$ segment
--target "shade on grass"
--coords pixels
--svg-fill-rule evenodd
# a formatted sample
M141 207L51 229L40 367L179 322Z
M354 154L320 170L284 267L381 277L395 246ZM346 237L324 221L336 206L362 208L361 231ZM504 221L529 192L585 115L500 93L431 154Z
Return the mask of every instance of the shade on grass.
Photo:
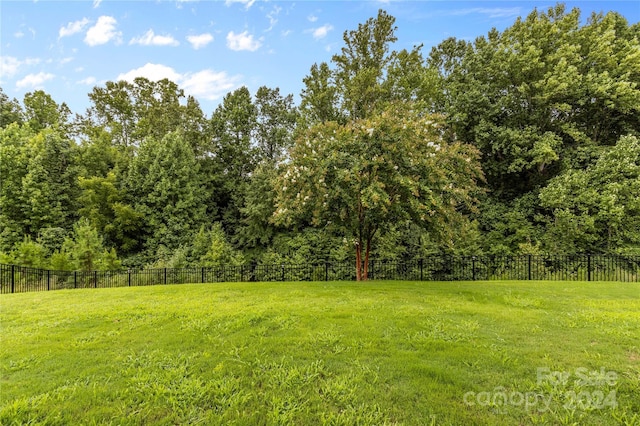
M566 282L385 282L260 283L211 284L61 291L0 296L0 424L298 424L575 424L637 424L640 420L640 294L639 284Z

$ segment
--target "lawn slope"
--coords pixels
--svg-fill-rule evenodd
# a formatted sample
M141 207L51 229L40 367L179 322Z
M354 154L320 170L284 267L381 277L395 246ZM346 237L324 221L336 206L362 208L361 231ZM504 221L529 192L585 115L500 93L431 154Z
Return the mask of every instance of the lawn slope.
M589 282L324 282L320 283L250 283L181 285L16 294L0 296L0 424L227 424L250 425L493 424L640 424L640 288L639 284Z

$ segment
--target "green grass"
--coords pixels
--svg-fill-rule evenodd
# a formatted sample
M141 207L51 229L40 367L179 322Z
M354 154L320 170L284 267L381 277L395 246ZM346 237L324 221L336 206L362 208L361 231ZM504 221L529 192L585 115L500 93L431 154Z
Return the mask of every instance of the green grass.
M337 425L404 424L409 425L640 424L640 285L624 283L547 282L367 282L206 284L44 292L0 296L0 424L98 424L131 425L154 424ZM555 380L562 374L569 374L567 381Z

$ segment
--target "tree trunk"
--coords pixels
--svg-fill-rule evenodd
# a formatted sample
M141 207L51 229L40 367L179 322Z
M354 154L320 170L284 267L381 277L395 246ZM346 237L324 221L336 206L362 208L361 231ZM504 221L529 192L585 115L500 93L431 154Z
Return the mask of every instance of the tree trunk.
M357 282L362 280L362 276L361 249L361 245L358 243L356 246L356 278Z

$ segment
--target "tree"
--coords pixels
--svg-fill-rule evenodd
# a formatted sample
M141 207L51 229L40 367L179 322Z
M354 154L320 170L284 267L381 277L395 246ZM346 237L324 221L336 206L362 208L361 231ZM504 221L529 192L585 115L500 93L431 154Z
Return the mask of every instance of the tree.
M93 128L98 127L111 134L112 144L127 152L133 152L148 136L160 140L169 133L179 129L183 130L193 149L197 151L199 147L193 146L200 142L198 137L193 132L201 130L204 120L199 106L193 97L188 97L186 104L181 103L185 96L184 91L175 83L167 79L153 81L139 76L132 82L125 81L107 82L104 87L95 87L89 95L92 105L89 109L83 122L85 133L91 133Z
M628 253L639 254L640 247L640 139L633 136L621 137L617 144L602 154L595 164L584 170L571 170L553 179L547 187L541 191L540 198L542 206L551 210L551 222L548 229L547 242L550 251L561 252L600 253Z
M205 194L199 171L199 165L191 148L180 131L168 133L160 142L150 137L140 145L137 156L133 159L126 184L127 202L131 204L136 212L144 218L142 237L147 254L153 254L161 244L173 251L191 237L206 220Z
M327 121L345 122L341 114L339 108L339 98L338 89L335 84L332 71L327 63L324 62L319 65L314 63L310 70L310 75L303 79L305 86L302 90L300 109L303 120L308 123L329 122Z
M24 95L24 114L27 124L36 132L46 129L59 128L64 136L68 136L69 126L69 118L72 113L65 103L58 105L50 95L41 90L37 90Z
M120 268L120 264L114 249L108 250L104 247L103 240L98 233L96 229L92 227L86 219L82 219L73 226L73 233L71 237L65 239L62 249L65 257L70 260L70 264L75 269L84 271L103 270L115 270ZM61 258L59 252L55 257L55 263L59 265L66 263Z
M0 128L6 128L9 124L14 123L23 124L23 112L22 108L17 99L10 99L4 92L0 86Z
M443 72L449 121L460 139L477 146L483 152L483 166L491 189L502 199L512 199L545 186L548 181L569 168L584 168L598 159L602 146L613 146L622 134L640 132L640 88L637 84L640 66L640 42L632 27L619 14L593 15L584 26L580 26L580 11L576 9L566 12L564 6L560 4L543 12L535 10L524 19L518 18L514 24L501 33L494 29L470 44L449 39L432 51L431 64Z
M476 146L482 153L482 164L490 191L482 202L481 215L478 219L490 250L508 254L543 248L573 252L584 242L574 247L543 243L546 228L557 222L558 216L551 218L549 209L542 206L539 194L556 178L573 170L583 170L593 165L604 151L615 145L622 134L640 135L640 85L640 46L636 26L631 26L617 13L594 14L582 25L579 9L568 11L561 4L543 11L535 10L503 31L493 30L471 43L449 39L433 50L429 59L431 68L440 70L443 90L442 104L448 122L459 139ZM573 231L566 225L567 238L558 239L570 242Z
M376 18L371 18L354 30L343 33L344 46L340 53L332 57L333 68L326 63L314 64L309 75L303 79L305 86L301 94L301 113L304 123L311 125L316 123L334 121L343 124L351 120L364 119L385 109L389 103L401 101L420 102L416 107L431 108L435 101L438 76L434 71L426 67L418 45L411 50L392 51L390 46L397 40L395 18L380 9Z
M357 120L344 125L333 122L316 125L299 137L290 153L290 161L283 166L283 172L276 185L276 209L273 219L276 224L290 225L297 221L307 221L318 227L338 228L355 246L357 280L367 279L369 257L374 239L379 232L392 224L410 221L429 231L441 241L446 243L448 234L464 219L461 211L474 209L475 196L482 174L478 162L478 153L472 147L458 143L447 143L442 138L443 130L442 117L423 114L412 109L410 104L399 104L373 117Z
M341 95L342 108L349 120L363 119L371 115L377 108L380 102L386 95L382 89L382 84L385 76L384 72L391 62L393 57L389 50L389 46L397 40L395 22L395 18L380 10L376 18L370 18L365 24L359 24L357 30L347 31L343 34L344 47L341 48L341 54L332 56L332 61L336 67L334 74L335 83Z
M244 203L244 193L251 174L257 163L257 151L253 142L253 137L256 126L257 112L249 91L245 86L226 95L211 117L210 124L213 156L208 161L207 167L209 176L208 189L213 199L210 204L215 203L219 210L219 216L227 230L235 229L241 219L240 209Z
M78 180L78 168L76 162L76 146L70 139L56 129L44 129L30 139L26 147L29 158L27 165L27 172L22 181L21 187L26 219L24 232L35 237L42 228L58 227L70 229L77 217L77 197L79 193Z
M5 128L0 129L0 250L7 252L17 243L23 239L28 225L27 205L23 196L22 183L28 171L29 153L27 149L28 142L34 135L31 129L13 122Z
M76 198L78 193L77 177L76 148L74 143L60 132L58 128L44 129L37 133L28 125L19 126L16 122L0 131L0 202L2 206L0 210L0 222L2 229L0 236L0 243L5 250L17 243L26 235L35 239L41 229L55 227L70 229L77 216Z
M82 191L79 197L79 202L82 206L79 210L79 214L89 222L105 239L108 246L117 247L120 252L126 254L132 254L141 248L141 242L139 238L144 222L144 215L125 202L125 192L119 188L115 173L111 171L104 177L97 176L86 178L80 176L79 183Z
M205 267L214 267L234 265L240 265L244 263L244 258L241 252L236 251L233 247L227 240L223 229L220 223L216 222L208 233L207 238L209 243L206 252L200 258L200 264Z
M271 89L265 86L261 86L258 90L255 96L256 117L255 140L255 144L258 150L258 159L272 163L280 160L288 147L292 144L293 134L297 118L297 113L293 103L293 96L289 95L285 97L281 95L279 89Z
M30 236L25 236L22 242L16 244L12 252L12 262L19 265L37 268L47 268L47 249L39 243L32 240Z

